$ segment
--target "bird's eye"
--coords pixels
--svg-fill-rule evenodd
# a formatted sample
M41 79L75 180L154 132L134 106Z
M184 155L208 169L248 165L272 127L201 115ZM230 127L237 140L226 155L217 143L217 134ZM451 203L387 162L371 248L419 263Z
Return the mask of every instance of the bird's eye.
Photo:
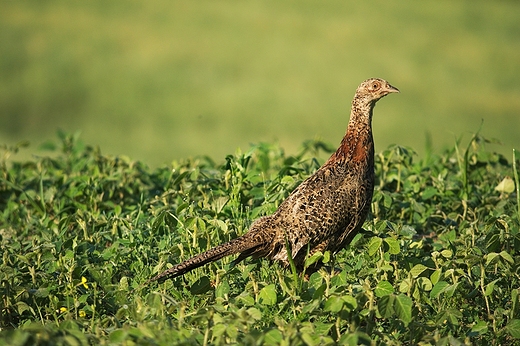
M377 83L373 83L372 85L372 89L375 90L376 90L381 86Z

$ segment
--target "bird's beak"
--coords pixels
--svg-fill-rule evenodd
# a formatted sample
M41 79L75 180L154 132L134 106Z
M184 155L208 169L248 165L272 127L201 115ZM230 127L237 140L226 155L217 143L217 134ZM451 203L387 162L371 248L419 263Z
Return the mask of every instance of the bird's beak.
M398 93L400 92L397 88L392 86L393 85L387 84L386 85L386 91L389 93Z

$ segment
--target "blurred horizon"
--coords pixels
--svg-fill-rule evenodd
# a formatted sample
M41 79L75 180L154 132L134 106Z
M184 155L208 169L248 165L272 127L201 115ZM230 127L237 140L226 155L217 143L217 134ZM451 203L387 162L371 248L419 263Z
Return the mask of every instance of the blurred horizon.
M397 3L380 0L369 3L334 1L319 3L311 1L251 2L219 1L182 2L156 1L67 2L50 0L45 2L31 1L4 2L0 18L0 144L13 144L27 139L32 144L19 155L44 154L37 146L49 140L57 142L56 131L60 129L72 133L81 130L81 140L109 155L124 155L153 166L192 156L206 155L219 162L227 155L261 142L277 143L289 154L296 153L305 140L318 138L334 146L338 145L346 129L352 96L360 82L371 77L385 78L402 92L379 101L374 113L373 128L377 152L392 144L411 147L422 154L430 141L435 153L454 144L462 136L467 139L482 126L481 134L486 138L500 140L501 145L491 144L487 148L503 153L510 160L512 148L520 149L520 3L475 1L423 2L404 1Z

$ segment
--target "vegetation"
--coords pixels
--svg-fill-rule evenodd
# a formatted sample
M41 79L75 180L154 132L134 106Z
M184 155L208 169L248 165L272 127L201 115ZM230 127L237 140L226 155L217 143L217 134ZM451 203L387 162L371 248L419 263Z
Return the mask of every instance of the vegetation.
M276 144L253 145L248 152L228 156L222 164L201 156L151 170L141 163L127 158L104 156L99 149L83 145L76 135L60 134L59 148L53 157L42 156L30 161L16 162L12 158L21 147L4 147L0 170L0 290L0 344L18 345L157 344L280 344L284 345L373 344L384 345L407 344L438 345L481 344L497 345L514 344L520 337L520 258L518 161L485 150L485 139L475 134L466 149L458 143L453 149L416 161L413 150L393 145L377 155L377 183L370 220L348 248L335 255L317 254L330 266L305 280L266 260L246 261L231 268L231 257L203 267L174 280L142 286L147 279L171 265L245 232L252 220L273 211L292 189L321 165L318 153L331 150L325 143L308 141L299 155L287 156Z

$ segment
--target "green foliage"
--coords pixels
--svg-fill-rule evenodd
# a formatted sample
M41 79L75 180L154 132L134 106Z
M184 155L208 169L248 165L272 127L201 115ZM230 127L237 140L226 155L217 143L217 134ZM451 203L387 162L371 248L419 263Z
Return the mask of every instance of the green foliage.
M290 192L321 165L312 157L327 147L318 142L306 142L301 154L287 157L278 146L263 144L254 146L247 152L228 156L222 164L203 157L182 160L154 170L126 158L105 156L97 149L79 143L77 136L60 133L59 151L52 157L36 157L30 161L12 161L20 147L4 147L0 170L0 273L1 291L0 342L12 345L165 344L265 344L269 345L396 344L513 344L520 338L520 255L518 188L518 163L485 150L483 137L475 135L465 150L452 149L416 162L412 149L392 146L377 155L377 181L370 219L348 248L337 254L317 253L306 261L308 267L320 260L330 266L304 278L265 260L248 260L233 266L229 257L175 279L142 287L144 281L172 265L245 232L254 218L271 213ZM515 186L502 184L510 176Z

